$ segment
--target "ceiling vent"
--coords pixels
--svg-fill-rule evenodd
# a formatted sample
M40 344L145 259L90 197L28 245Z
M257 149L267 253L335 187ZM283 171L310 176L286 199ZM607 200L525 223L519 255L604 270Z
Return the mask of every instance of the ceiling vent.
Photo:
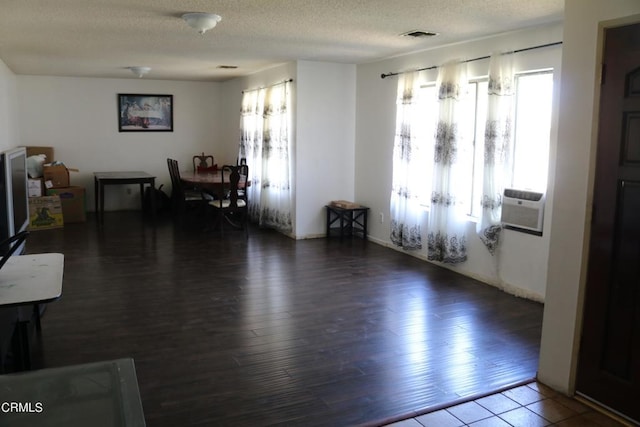
M401 36L404 36L416 38L420 38L431 37L439 35L439 33L438 33L427 31L418 30L414 30L401 34Z

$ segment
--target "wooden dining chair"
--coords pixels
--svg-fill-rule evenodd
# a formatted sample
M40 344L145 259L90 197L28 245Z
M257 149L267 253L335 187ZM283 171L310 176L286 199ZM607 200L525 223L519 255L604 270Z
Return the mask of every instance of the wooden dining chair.
M204 197L201 191L197 189L187 188L183 185L180 175L178 161L167 157L167 163L172 184L171 198L172 210L174 218L182 221L187 212L193 211L202 212L206 206L207 198Z
M193 169L195 173L215 173L217 170L217 166L215 163L214 156L210 155L205 155L204 152L200 155L193 156L193 165L194 169Z
M208 205L213 208L214 213L215 223L220 228L221 236L223 233L225 222L236 228L244 229L245 237L248 237L248 201L244 187L246 184L246 177L248 177L248 166L244 165L224 165L222 168L222 185L227 195L224 199L209 201Z
M238 170L240 177L240 181L238 190L238 194L241 199L247 200L246 185L249 181L249 168L246 162L245 158L243 163L242 161L238 166Z

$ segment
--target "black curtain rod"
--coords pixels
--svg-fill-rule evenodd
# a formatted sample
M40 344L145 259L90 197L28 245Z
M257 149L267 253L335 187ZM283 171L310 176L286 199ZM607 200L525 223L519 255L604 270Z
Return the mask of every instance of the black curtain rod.
M262 87L255 88L253 89L248 89L241 92L244 93L258 90L272 87L289 82L293 82L293 79L291 78L281 82L275 83L274 84Z
M536 46L520 49L514 51L509 53L518 53L526 51L549 47L559 45L564 42L560 41L559 42L555 42ZM431 66L429 67L421 68L419 69L406 71L386 73L387 74L381 74L381 78L383 79L387 77L403 74L407 72L414 71L424 71L429 70L436 69L440 66ZM484 56L466 60L462 62L467 63L472 62L480 60L489 59L490 55Z

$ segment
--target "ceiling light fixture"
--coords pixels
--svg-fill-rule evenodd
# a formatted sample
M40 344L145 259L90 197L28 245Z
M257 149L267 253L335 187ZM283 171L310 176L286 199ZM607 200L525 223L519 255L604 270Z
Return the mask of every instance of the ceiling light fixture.
M214 14L198 12L194 12L192 13L187 13L182 15L182 19L190 26L195 29L201 34L203 34L207 31L215 27L217 23L221 21L221 16Z
M408 32L401 34L401 36L414 37L412 38L432 37L437 36L440 34L438 33L429 31L417 30L413 30Z
M152 69L149 67L137 66L133 66L131 67L127 67L131 72L139 78L141 78L145 75L149 73Z

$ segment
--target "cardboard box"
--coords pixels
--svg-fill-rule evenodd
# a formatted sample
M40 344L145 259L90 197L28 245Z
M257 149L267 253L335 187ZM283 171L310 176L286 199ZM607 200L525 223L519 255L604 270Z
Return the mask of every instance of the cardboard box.
M69 172L65 165L60 164L58 165L44 165L43 172L45 183L47 189L52 188L60 188L69 187L70 183L69 176Z
M26 146L26 151L27 157L40 154L45 154L46 158L45 162L50 163L54 161L54 147L34 146Z
M47 189L47 195L51 196L57 195L60 199L62 206L62 210L64 218L64 224L69 223L86 222L86 216L85 193L85 187L73 186L63 188Z
M64 221L61 202L59 196L46 196L42 197L37 197L29 198L29 221L28 230L34 231L39 230L60 228L64 226Z
M43 178L39 178L35 179L32 178L28 178L28 197L41 197L44 195L45 187Z

